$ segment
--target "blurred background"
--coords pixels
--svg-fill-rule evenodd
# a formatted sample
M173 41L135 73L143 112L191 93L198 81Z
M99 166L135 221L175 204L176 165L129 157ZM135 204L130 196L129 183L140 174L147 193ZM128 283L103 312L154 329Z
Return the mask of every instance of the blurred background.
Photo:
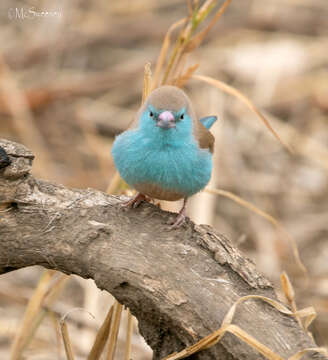
M187 213L195 222L210 224L230 239L251 258L280 292L279 277L283 270L287 271L295 288L297 307L314 306L319 316L310 328L319 346L328 346L328 13L328 0L234 0L199 49L192 53L189 62L200 64L197 73L221 80L243 92L267 117L280 136L294 148L295 154L288 153L264 126L257 116L237 99L196 80L189 80L185 88L192 100L199 116L218 115L219 120L212 129L216 138L214 171L210 187L230 191L275 217L296 241L302 260L308 271L310 281L306 281L293 256L290 243L285 233L279 231L268 221L227 198L203 192L192 199ZM131 0L90 2L86 0L56 1L26 1L0 0L0 137L24 143L36 155L33 170L35 176L71 187L86 188L90 187L105 191L115 173L110 151L115 135L125 130L140 105L143 82L143 69L146 62L156 63L164 36L170 25L188 14L186 0ZM68 314L67 321L76 359L85 359L91 347L97 330L103 321L113 298L96 288L93 281L70 276L51 306L52 313L59 317L77 307L88 310L94 317L81 310ZM27 303L34 292L44 270L36 267L13 272L0 277L0 359L10 359L10 346L19 332ZM65 359L53 316L46 316L24 350L25 359ZM133 359L151 359L151 352L134 328L132 353ZM124 343L126 327L124 312L116 359L124 358L120 343Z

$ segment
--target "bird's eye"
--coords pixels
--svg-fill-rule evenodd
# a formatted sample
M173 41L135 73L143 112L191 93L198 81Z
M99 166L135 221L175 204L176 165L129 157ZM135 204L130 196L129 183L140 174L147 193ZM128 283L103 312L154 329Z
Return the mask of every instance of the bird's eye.
M152 111L149 113L150 118L151 117L155 116L154 115Z
M183 113L180 117L180 120L183 120L184 119L184 115Z

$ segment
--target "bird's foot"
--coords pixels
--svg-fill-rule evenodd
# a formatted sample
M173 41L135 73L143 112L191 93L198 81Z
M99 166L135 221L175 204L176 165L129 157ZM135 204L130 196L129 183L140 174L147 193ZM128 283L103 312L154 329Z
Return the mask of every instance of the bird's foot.
M125 208L135 208L139 206L142 201L147 201L147 197L144 194L138 193L129 200L125 202L124 202L120 205Z
M169 222L168 221L168 225L170 225L169 230L173 230L179 228L185 223L186 219L186 217L184 213L179 213L177 217L173 220Z
M175 219L175 220L169 222L168 225L171 225L169 229L170 230L176 229L180 227L185 223L186 219L186 214L185 216L186 208L187 198L185 198L183 204L183 205L178 215Z

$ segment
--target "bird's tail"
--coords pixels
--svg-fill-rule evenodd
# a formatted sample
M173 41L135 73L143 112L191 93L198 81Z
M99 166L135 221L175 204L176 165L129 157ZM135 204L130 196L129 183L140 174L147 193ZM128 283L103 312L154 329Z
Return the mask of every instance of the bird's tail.
M207 116L202 118L201 117L200 122L208 129L210 129L213 124L214 124L217 119L217 116Z

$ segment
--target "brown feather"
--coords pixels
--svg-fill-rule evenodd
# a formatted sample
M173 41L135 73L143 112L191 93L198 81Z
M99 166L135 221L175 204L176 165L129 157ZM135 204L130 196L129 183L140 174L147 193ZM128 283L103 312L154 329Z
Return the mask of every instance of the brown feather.
M199 147L205 149L209 149L212 154L214 150L214 145L215 139L211 132L197 119L198 126L195 127L195 137L198 141Z
M165 110L178 111L185 107L187 111L191 107L191 103L186 94L180 89L174 86L166 85L154 90L150 95L144 105L146 108L150 104L154 106L157 110Z
M155 184L147 183L141 183L143 184L138 184L134 185L134 188L141 193L153 198L160 199L158 200L176 201L185 197L184 196L183 194L173 190L170 190L164 189L159 186Z

